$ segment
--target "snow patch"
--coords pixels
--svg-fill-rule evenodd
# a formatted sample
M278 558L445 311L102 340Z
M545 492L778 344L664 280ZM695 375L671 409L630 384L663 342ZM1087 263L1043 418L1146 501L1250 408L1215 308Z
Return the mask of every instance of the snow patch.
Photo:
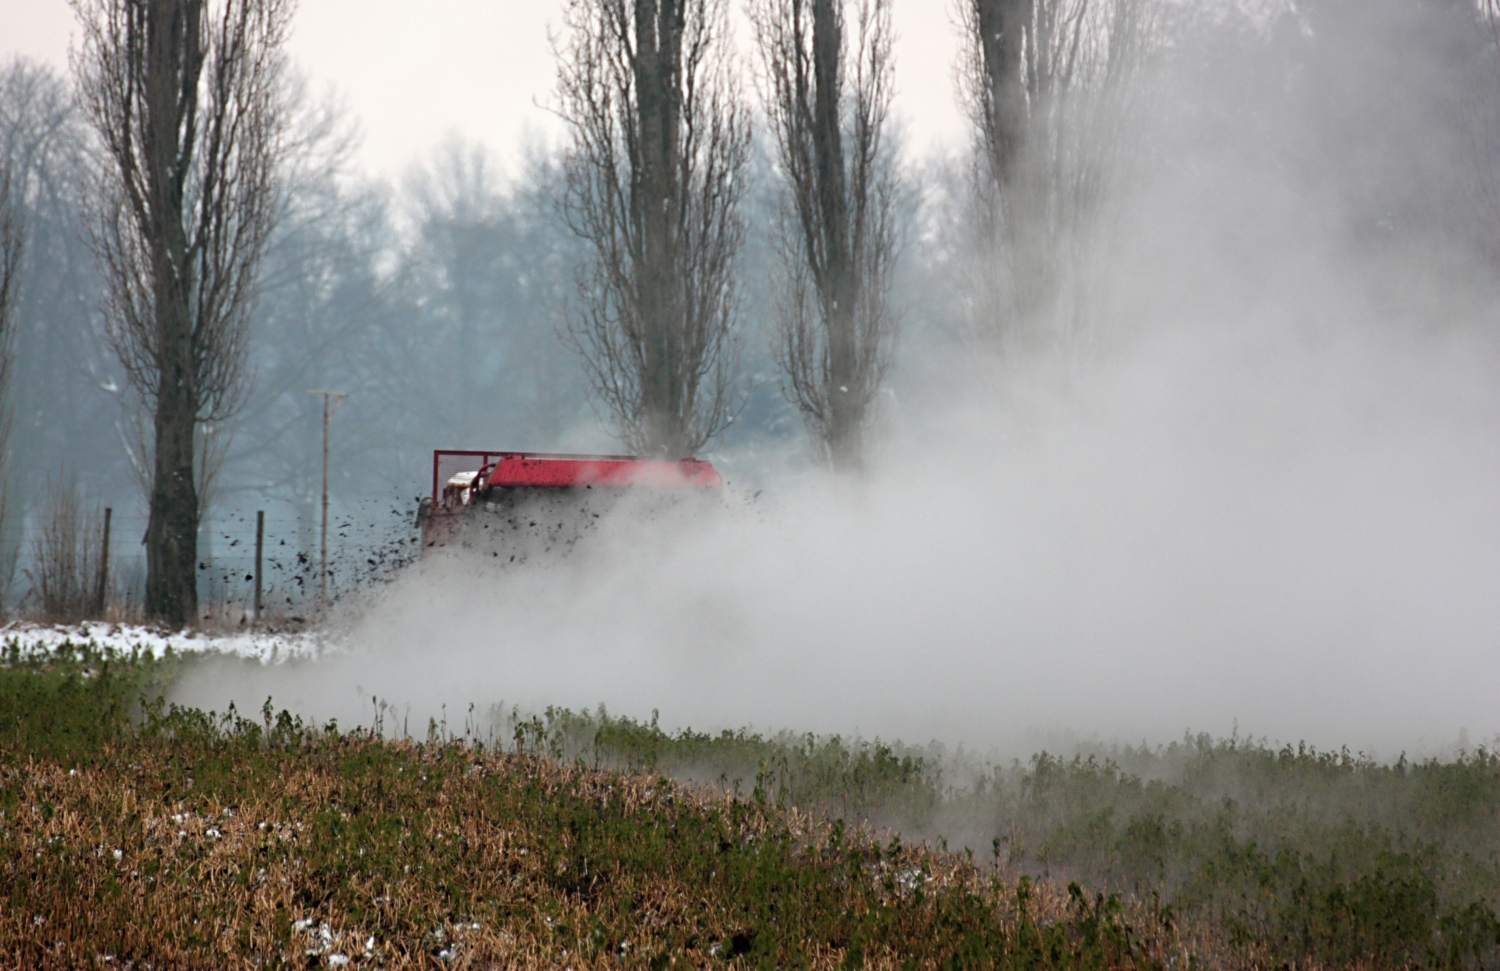
M84 645L125 654L135 651L158 658L171 651L177 654L227 654L272 663L300 659L311 659L345 651L344 641L325 631L283 632L261 630L227 633L172 631L141 625L86 621L71 625L43 625L27 622L13 622L0 626L0 646L8 653L13 645L25 656L53 654L62 644Z

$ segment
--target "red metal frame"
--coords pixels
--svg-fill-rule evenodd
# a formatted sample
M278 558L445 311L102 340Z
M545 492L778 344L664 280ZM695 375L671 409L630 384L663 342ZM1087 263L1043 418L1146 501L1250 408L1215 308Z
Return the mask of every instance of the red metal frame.
M688 458L672 461L621 455L593 455L463 450L435 450L433 458L432 499L435 508L442 506L441 466L444 457L473 457L479 459L475 472L489 473L476 481L475 489L495 487L567 488L591 486L619 487L638 486L661 488L722 488L723 479L710 463Z

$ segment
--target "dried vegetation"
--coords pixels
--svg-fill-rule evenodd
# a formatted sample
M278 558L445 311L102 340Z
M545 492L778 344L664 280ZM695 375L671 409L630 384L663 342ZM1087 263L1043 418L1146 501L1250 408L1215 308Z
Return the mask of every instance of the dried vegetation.
M56 481L49 480L44 501L39 516L40 528L32 538L32 565L27 571L36 608L46 620L69 622L103 614L105 594L100 571L102 518L96 506L89 503L70 474L65 473Z
M501 752L433 737L422 743L306 726L284 713L256 721L151 705L131 721L126 700L155 666L83 652L66 667L13 664L0 691L0 873L0 951L6 964L31 967L364 966L781 967L990 965L1131 967L1161 964L1167 931L1148 914L1128 914L1118 901L1008 883L963 858L782 806L643 774L622 774L563 764L534 752Z
M447 738L436 724L423 742L307 725L267 703L257 719L133 702L159 693L181 661L128 657L68 645L46 657L25 656L12 641L0 673L0 964L19 967L434 967L1099 968L1262 967L1280 964L1275 941L1207 913L1177 915L1150 893L1111 897L1021 876L996 855L996 866L790 804L799 784L811 795L835 757L812 746L786 760L775 784L757 750L778 744L755 736L673 737L614 719L593 741L637 764L662 761L679 742L701 761L714 746L755 758L761 767L751 794L670 779L654 771L618 772L559 757L557 747L582 720L517 722L513 743L501 747ZM866 796L916 785L921 763L878 748L847 759L848 780L867 779ZM1307 951L1296 967L1473 965L1466 955L1366 951L1364 959L1336 962Z

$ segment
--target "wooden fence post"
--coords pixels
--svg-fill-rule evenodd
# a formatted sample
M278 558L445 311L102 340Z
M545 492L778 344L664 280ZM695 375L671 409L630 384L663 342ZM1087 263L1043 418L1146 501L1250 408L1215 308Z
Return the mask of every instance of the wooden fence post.
M104 518L101 555L100 559L95 600L95 612L99 619L104 619L104 612L107 605L107 593L112 517L112 507L106 507L104 511Z
M258 624L261 618L262 604L262 562L264 531L264 511L257 511L256 518L256 529L254 575L254 621Z

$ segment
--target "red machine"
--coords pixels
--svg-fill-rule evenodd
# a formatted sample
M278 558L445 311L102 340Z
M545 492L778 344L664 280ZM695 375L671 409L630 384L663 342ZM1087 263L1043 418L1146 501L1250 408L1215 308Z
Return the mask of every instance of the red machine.
M476 511L502 512L513 510L529 499L555 499L597 489L599 498L632 489L697 492L722 489L723 479L710 463L688 457L675 461L613 455L585 455L511 452L436 450L433 454L432 493L419 505L418 522L423 531L424 546L439 545Z

